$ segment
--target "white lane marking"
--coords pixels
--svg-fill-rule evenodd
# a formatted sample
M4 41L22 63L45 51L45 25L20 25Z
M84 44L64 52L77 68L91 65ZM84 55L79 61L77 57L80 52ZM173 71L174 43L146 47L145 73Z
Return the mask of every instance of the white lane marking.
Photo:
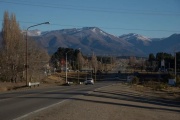
M108 87L115 85L113 84L105 86L95 89L94 91L96 91L100 89L102 89Z
M40 112L44 110L55 106L63 103L69 101L73 99L70 99L75 97L73 96L68 99L66 99L57 103L50 105L46 107L42 108L39 109L24 115L14 119L12 120L20 120L34 114ZM104 86L106 87L110 86L109 84L108 86ZM104 87L99 87L102 88ZM91 91L90 90L90 92L91 92ZM92 92L93 92L93 91L92 90Z
M75 97L73 96L68 99L66 99L57 103L50 105L46 107L44 107L29 113L14 119L12 120L20 120L34 114L40 112L44 110L55 106L61 104L70 100L73 100L71 98ZM107 85L109 86L105 86L98 88L97 89L99 89L111 86L112 85ZM46 92L59 91L57 90L52 90L50 91L46 91ZM68 90L70 88L66 89L62 89L64 90ZM12 99L13 98L8 98L8 99ZM32 95L34 94L30 94L28 95ZM92 92L94 91L89 91ZM27 95L22 95L25 96ZM1 100L0 99L0 101L1 101ZM3 100L2 99L2 101L3 101ZM95 90L96 90L96 89L95 89ZM7 100L7 99L6 99L6 100Z
M46 107L44 107L29 113L14 119L12 120L20 120L34 114L44 110L55 106L61 104L70 100L72 99L70 98L68 99L66 99L57 103L50 105Z

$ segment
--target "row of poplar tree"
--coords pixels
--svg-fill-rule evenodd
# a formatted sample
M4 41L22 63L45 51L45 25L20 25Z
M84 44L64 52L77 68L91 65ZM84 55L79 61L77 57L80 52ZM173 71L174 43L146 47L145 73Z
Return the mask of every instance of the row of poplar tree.
M2 24L2 28L0 37L1 41L0 50L0 81L17 82L21 81L21 82L25 81L26 76L25 72L26 68L26 62L25 58L28 57L28 80L37 80L42 79L43 75L43 68L45 64L49 61L49 57L46 51L39 47L32 39L28 37L28 47L26 48L26 32L28 31L23 32L20 28L19 24L16 20L16 18L15 14L9 14L8 11L5 11L3 20ZM26 54L26 50L27 48L28 54Z

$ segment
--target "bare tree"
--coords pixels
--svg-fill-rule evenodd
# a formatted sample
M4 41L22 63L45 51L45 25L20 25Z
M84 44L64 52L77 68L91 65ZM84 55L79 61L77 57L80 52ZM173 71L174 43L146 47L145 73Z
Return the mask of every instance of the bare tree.
M19 73L19 72L23 70L23 59L22 59L24 55L23 52L24 51L22 46L24 46L24 41L22 40L22 36L21 31L19 25L16 21L16 18L14 14L10 14L12 15L9 17L9 13L7 11L4 13L4 17L2 31L2 39L3 37L1 52L1 68L3 71L1 75L6 77L4 78L7 79L11 81L16 82L17 77L20 76Z
M95 53L93 53L91 61L92 65L92 67L94 70L95 73L97 69L97 63L98 65L97 58L94 54Z
M78 69L82 69L85 63L84 57L83 57L81 52L80 51L77 55L78 67Z
M22 81L26 77L24 76L25 64L25 40L23 39L23 35L18 23L17 24L16 17L13 13L10 17L9 14L7 11L4 14L4 19L2 25L2 45L0 49L0 75L1 80L15 82L17 81L17 79ZM31 76L28 78L34 78L32 77L36 76L36 79L40 79L39 73L42 73L43 76L43 66L49 62L49 57L46 51L45 51L39 47L36 43L29 39L28 50L29 71L30 71L28 76ZM38 74L38 78L37 76Z
M48 51L46 51L42 48L38 47L38 45L31 39L27 42L29 43L28 46L28 58L29 72L28 70L29 76L28 74L29 78L28 77L29 81L39 81L44 75L45 67L49 62L49 56L47 52Z
M132 56L134 57L131 56L129 59L129 64L133 66L134 64L135 66L136 61L136 57Z

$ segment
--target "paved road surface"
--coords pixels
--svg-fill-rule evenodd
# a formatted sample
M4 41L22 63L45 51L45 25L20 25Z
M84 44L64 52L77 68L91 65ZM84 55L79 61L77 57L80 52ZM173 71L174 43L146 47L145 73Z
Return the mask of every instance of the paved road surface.
M113 82L102 82L100 83L96 83L95 85L91 85L85 86L87 85L68 86L59 86L47 88L33 89L26 90L22 91L9 92L3 93L0 94L0 119L3 120L9 120L21 117L22 116L33 112L34 111L43 109L49 106L54 105L58 103L60 103L68 99L78 95L84 95L91 91L96 90L94 89L98 88L111 84L113 84Z
M111 86L105 87L97 89L92 92L88 93L90 94L78 95L74 96L70 99L69 100L57 105L41 111L39 113L38 111L33 114L28 115L30 116L25 116L20 119L25 120L180 120L180 101L171 101L159 98L158 96L151 94L147 92L142 93L134 91L130 86L123 84L114 84Z

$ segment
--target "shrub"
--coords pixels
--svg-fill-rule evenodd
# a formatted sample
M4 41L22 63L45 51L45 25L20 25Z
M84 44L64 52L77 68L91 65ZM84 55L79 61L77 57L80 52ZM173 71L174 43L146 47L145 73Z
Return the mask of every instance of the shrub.
M139 78L135 76L132 80L132 84L138 84L139 82Z
M146 87L149 87L153 89L154 90L158 90L167 89L168 88L168 84L167 83L159 82L157 82L152 80L147 82L143 85Z
M179 86L180 86L180 78L179 74L176 78L176 85Z
M175 77L175 75L173 74L169 74L168 77L168 79L174 79Z
M165 89L169 86L167 84L163 83L158 83L160 84L156 84L154 87L154 90L160 90Z

